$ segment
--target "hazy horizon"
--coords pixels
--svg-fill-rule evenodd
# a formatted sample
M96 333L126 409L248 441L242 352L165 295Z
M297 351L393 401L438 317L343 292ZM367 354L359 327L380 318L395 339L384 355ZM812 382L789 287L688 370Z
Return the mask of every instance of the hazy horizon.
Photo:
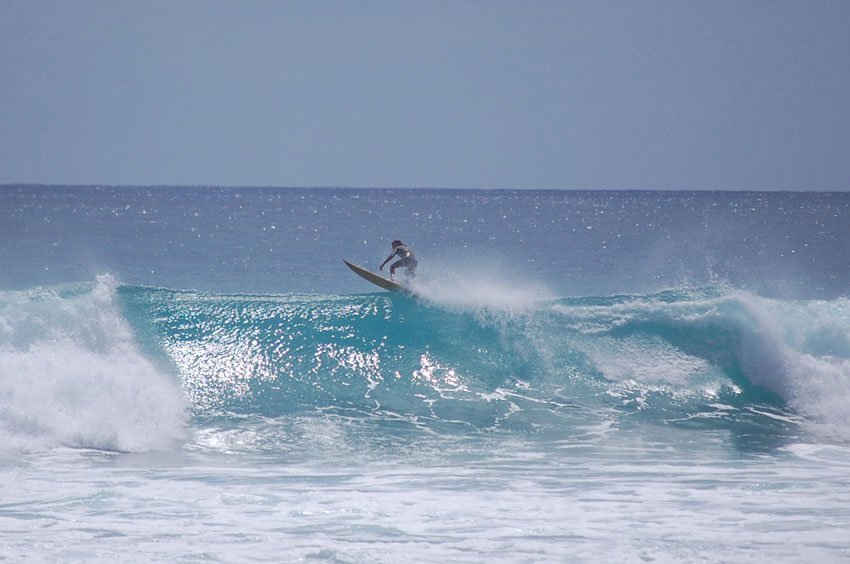
M237 185L191 184L105 184L101 183L81 184L25 183L0 183L0 188L22 187L27 188L116 188L139 189L185 189L208 188L212 189L285 190L358 190L367 191L371 190L394 191L458 191L553 192L672 192L685 194L702 192L761 193L777 192L792 193L841 193L850 191L842 188L830 189L814 188L806 189L784 188L766 189L748 188L597 188L553 188L515 187L477 188L446 186L442 187L436 186L300 186L278 185Z

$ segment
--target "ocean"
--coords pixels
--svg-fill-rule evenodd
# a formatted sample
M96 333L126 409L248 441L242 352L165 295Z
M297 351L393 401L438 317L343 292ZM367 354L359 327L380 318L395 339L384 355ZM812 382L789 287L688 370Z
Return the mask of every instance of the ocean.
M2 186L0 201L0 560L40 562L813 562L842 562L850 556L850 192L698 192L58 186ZM414 248L419 264L409 294L384 292L347 270L343 258L377 271L395 238Z

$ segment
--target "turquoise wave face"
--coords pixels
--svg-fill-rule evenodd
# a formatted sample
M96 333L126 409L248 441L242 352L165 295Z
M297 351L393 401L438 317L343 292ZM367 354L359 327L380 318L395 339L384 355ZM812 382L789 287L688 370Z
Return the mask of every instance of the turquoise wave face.
M14 451L62 445L128 450L163 448L184 436L187 409L193 433L254 428L271 449L280 449L279 430L306 421L313 430L343 419L371 437L521 433L556 440L588 434L680 429L727 436L763 448L810 432L844 441L850 436L850 300L780 302L725 288L680 289L656 294L529 300L449 301L380 294L337 296L256 296L183 292L119 284L108 275L90 283L0 293L0 439Z
M143 348L179 374L193 414L200 419L232 416L271 417L321 413L396 421L413 427L553 433L606 421L622 426L649 424L729 429L744 435L796 433L805 420L842 428L846 424L834 399L848 394L850 346L846 331L847 300L818 303L776 302L721 288L671 291L652 295L547 300L518 310L450 305L388 294L337 296L249 296L209 294L123 286L118 291L124 314L134 327ZM843 381L825 382L828 374L837 374Z
M501 416L508 406L487 400L483 395L534 377L534 362L528 352L507 343L502 329L483 322L474 315L444 311L409 298L379 294L338 297L290 296L225 296L123 287L120 292L128 313L148 343L158 343L167 361L173 363L180 375L194 411L202 415L221 413L257 414L270 417L307 411L324 410L390 414L445 420L454 419L453 409L463 410L458 419L483 426Z

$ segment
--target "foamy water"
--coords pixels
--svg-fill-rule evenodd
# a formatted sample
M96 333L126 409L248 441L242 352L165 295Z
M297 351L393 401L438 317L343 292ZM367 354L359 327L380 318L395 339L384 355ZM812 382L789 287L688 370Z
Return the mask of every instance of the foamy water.
M5 292L0 295L0 318L2 322L0 350L0 448L13 454L66 446L122 451L143 451L179 445L185 431L186 407L184 395L173 375L160 372L138 349L131 331L114 302L116 281L105 275L91 285L59 291L46 289L33 292Z

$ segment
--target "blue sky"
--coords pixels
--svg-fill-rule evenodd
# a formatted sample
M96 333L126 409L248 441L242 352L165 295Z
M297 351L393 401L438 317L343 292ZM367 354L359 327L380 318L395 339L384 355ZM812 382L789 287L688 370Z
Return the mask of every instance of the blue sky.
M0 183L526 188L850 189L850 2L808 0L600 1L346 1L80 0L74 1L0 0Z

